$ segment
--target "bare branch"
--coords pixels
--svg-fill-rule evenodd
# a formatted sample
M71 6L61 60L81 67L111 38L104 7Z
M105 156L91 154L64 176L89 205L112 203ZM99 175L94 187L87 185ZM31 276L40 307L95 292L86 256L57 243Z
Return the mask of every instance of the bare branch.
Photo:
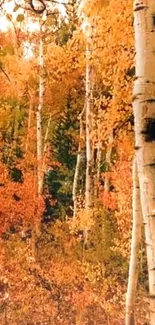
M1 0L3 1L0 1L0 7L1 9L3 5L5 1L6 0Z
M36 9L36 8L33 3L33 0L30 0L29 5L30 3L30 7L34 10L33 11L38 14L42 14L46 9L46 6L43 0L37 0L41 6L41 8L40 9Z
M0 69L6 77L11 84L11 81L8 75L2 67L1 65L0 68Z
M22 1L18 0L20 1L15 0L15 3L23 9L26 10L33 10L34 13L39 14L39 15L44 13L44 11L46 11L48 16L54 14L52 15L58 14L55 11L55 9L57 9L59 14L59 10L58 8L54 8L50 10L49 9L47 5L48 4L50 3L51 5L53 4L64 5L67 9L68 12L72 12L73 11L68 8L69 6L74 6L74 1L67 3L63 1L59 2L58 0L37 0L38 3L37 8L35 4L34 5L34 0L31 0L25 1L25 4L22 4ZM6 0L2 0L4 1Z

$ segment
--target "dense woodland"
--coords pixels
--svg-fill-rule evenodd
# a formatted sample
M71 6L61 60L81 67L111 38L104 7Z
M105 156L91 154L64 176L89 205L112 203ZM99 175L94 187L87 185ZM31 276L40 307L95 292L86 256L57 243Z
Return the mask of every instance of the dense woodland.
M23 0L1 0L0 7L0 324L7 325L155 325L155 170L155 45L155 7L154 0L143 1L123 0L63 0Z

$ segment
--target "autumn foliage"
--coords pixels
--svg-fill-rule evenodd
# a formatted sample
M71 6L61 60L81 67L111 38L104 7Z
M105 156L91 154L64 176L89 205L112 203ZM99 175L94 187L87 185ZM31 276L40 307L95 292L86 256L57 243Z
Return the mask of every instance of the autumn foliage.
M57 28L50 15L43 35L44 45L44 66L43 73L45 90L43 95L42 128L43 158L41 162L37 161L36 115L39 99L39 70L38 61L39 35L37 31L33 33L23 31L17 35L15 30L0 33L0 106L0 248L0 323L14 325L51 325L96 325L124 325L125 292L127 284L132 208L132 184L131 175L134 143L133 134L134 124L131 103L134 69L134 62L132 1L112 0L108 1L92 0L89 6L83 4L83 13L90 19L92 26L91 63L93 91L93 118L91 140L94 156L93 164L94 185L97 172L97 159L95 155L101 143L101 153L99 175L92 213L84 210L85 194L85 173L86 157L85 130L86 126L84 114L82 140L79 135L79 117L85 106L85 92L86 42L84 32L81 26L83 18L79 17L79 10L71 16L71 20L59 22ZM72 190L79 140L82 144L82 160L78 185L78 200L79 204L77 218L73 220ZM147 299L142 309L141 307L141 295L147 297L146 288L140 284L137 310L140 324L147 319ZM38 163L42 164L43 190L39 196L37 186L38 178L37 171ZM146 281L146 262L143 246L141 252L141 279ZM33 56L29 58L23 56L23 46L26 41L33 45ZM107 155L109 148L109 138L113 131L113 140L111 147L110 160L107 164ZM30 14L31 20L40 19L34 12ZM108 177L109 190L105 190L105 181ZM87 242L84 233L87 226L88 233Z

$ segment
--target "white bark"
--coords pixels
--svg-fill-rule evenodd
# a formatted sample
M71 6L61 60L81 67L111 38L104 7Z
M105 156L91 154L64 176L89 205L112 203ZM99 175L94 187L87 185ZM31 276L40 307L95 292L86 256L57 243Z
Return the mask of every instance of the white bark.
M155 1L153 0L134 0L134 18L135 36L136 58L136 78L134 86L133 109L134 107L135 123L136 151L136 155L138 170L140 186L141 203L143 216L143 220L145 225L145 236L147 256L149 280L150 306L150 324L155 325Z
M138 278L139 268L139 260L138 256L140 245L142 234L142 225L143 221L141 208L140 195L139 181L138 176L137 165L136 158L134 158L133 167L133 220L132 231L131 252L130 259L129 272L128 285L126 301L126 325L135 325L135 306L136 294Z
M37 128L37 162L38 182L38 195L40 196L42 192L42 187L43 183L42 180L43 176L42 165L42 119L41 115L43 106L44 88L44 79L43 75L44 61L43 42L42 35L42 28L41 26L40 34L39 53L39 103L36 114Z
M109 177L108 173L110 169L111 161L112 150L114 138L113 140L113 130L112 130L109 136L108 146L107 147L106 158L105 163L106 161L106 167L105 180L104 187L105 191L109 192L110 183L109 181Z
M82 147L83 129L83 116L85 108L85 106L81 114L80 115L79 120L80 118L80 129L79 142L78 147L77 160L75 169L73 185L72 197L73 199L73 218L75 218L77 214L78 210L78 182L80 174L80 170L81 164L83 157L82 151Z
M93 204L93 156L92 135L92 88L91 71L91 67L90 63L91 53L89 48L90 46L90 41L88 37L86 52L86 179L85 200L85 209L88 210L92 208Z
M43 188L44 177L46 170L47 166L46 162L47 154L48 143L47 141L49 133L51 121L52 119L52 114L50 114L47 125L45 134L44 139L43 149L42 160L42 164L41 169L42 173L41 182L41 193Z
M93 163L96 164L96 169L94 165L94 169L96 172L95 171L94 182L94 195L95 199L98 199L99 193L99 183L100 179L101 167L102 151L102 140L99 140L97 146L96 151L97 149L96 159L97 160Z
M27 134L25 149L25 156L27 155L29 140L29 134L31 126L32 111L33 109L32 101L32 97L29 91L29 106L28 119Z
M96 160L97 166L97 184L99 183L101 170L100 171L101 167L102 153L102 140L99 140L97 150L97 162Z

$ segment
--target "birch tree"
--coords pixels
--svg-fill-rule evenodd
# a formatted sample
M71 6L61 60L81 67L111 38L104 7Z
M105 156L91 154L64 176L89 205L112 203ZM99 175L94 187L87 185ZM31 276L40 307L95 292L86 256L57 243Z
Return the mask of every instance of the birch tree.
M92 74L90 61L91 59L91 53L90 48L91 42L91 38L88 34L87 38L86 53L86 178L85 199L85 209L88 210L92 208L93 204L93 155L92 136L92 106L93 102L92 93Z
M93 168L97 170L96 171L96 172L94 176L94 195L95 199L98 199L99 193L99 185L101 170L102 153L102 139L99 139L97 145L96 152L97 150L96 155L96 162L95 160L94 165L95 165L97 166Z
M79 117L80 123L80 129L79 140L78 149L76 165L75 170L73 184L72 196L73 198L73 218L75 218L77 214L78 210L78 182L80 174L80 170L81 164L83 158L82 145L83 131L84 133L83 126L83 115L85 111L85 106Z
M106 165L106 169L105 180L104 187L105 191L109 192L110 185L109 181L109 177L108 173L110 169L112 157L111 158L112 154L112 150L114 138L113 131L112 129L109 135L108 144L106 154L105 161Z
M134 325L135 323L135 305L136 293L138 278L139 268L138 255L142 232L142 216L140 198L139 180L138 178L137 165L136 158L134 158L133 167L133 220L132 231L131 252L130 261L129 272L128 285L126 301L126 325Z
M40 31L39 50L39 102L36 114L37 130L37 163L38 183L38 194L40 197L42 190L42 179L43 175L42 168L42 115L41 117L43 105L44 87L44 79L43 74L44 62L43 43L43 36L42 25L40 25Z
M136 155L139 178L140 188L141 204L142 208L143 220L145 227L145 238L146 246L149 281L150 309L150 324L155 325L155 72L155 4L155 0L144 1L134 0L134 19L135 37L136 59L136 75L133 94L133 105L135 120L135 137Z
M32 97L30 90L28 93L29 99L29 104L28 115L28 119L27 134L25 148L25 155L27 155L29 140L29 138L30 134L29 136L31 126L32 112L33 110Z

